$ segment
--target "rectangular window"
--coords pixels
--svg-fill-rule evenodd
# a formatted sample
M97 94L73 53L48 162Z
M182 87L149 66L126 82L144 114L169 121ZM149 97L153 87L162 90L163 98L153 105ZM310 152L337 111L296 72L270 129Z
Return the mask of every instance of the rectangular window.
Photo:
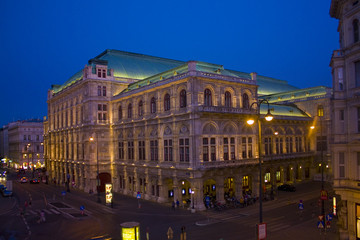
M172 154L172 140L164 140L164 161L173 161Z
M281 172L280 171L276 171L276 182L280 182L281 180Z
M97 75L100 79L101 77L101 69L97 69Z
M150 149L151 157L151 161L158 161L158 141L156 140L151 140L150 143Z
M339 110L339 120L342 121L344 120L344 110Z
M247 146L248 150L248 157L251 158L253 157L252 148L252 137L248 137L248 148Z
M233 138L230 138L230 148L231 160L235 160L235 138L231 137Z
M247 158L247 150L246 137L242 137L242 157L243 159Z
M103 96L106 96L106 86L103 86L102 88L103 92Z
M216 142L215 138L210 138L211 150L211 154L210 152L211 156L209 157L211 157L211 161L216 161Z
M124 160L124 142L119 142L119 158L120 160Z
M345 153L343 152L339 152L339 178L345 178Z
M356 61L358 62L355 62L355 87L360 87L360 61Z
M140 160L145 160L145 141L139 141L138 143L139 159Z
M224 138L223 141L224 139L223 152L223 156L224 160L229 160L229 151L228 142L228 138Z
M356 152L357 164L357 172L358 180L360 180L360 152Z
M327 151L327 137L325 136L318 136L316 137L317 143L317 151Z
M102 69L102 77L105 78L106 78L106 70L104 69Z
M358 127L357 132L360 133L360 107L358 107L357 110L357 123Z
M292 153L293 151L292 137L286 137L286 153Z
M98 96L101 96L101 86L98 86Z
M295 148L296 152L302 152L302 141L301 137L295 137Z
M210 138L210 145L209 143L209 139L207 138L203 138L203 161L207 161L211 160L212 161L216 161L216 142L215 138ZM209 156L210 153L210 157ZM210 149L210 152L209 151Z
M203 161L209 161L209 151L208 138L203 138Z
M128 141L128 159L130 160L134 160L134 142L132 141Z
M265 138L264 139L265 151L265 155L271 155L272 153L272 139L269 137Z
M179 147L180 149L179 148L180 156L180 162L189 162L189 139L187 138L183 139L179 139Z

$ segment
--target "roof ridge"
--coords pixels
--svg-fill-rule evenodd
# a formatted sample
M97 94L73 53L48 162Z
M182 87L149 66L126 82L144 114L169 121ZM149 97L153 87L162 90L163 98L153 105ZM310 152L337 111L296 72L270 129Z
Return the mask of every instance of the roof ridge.
M106 50L94 58L98 58L98 59L105 55L109 53L109 54L114 53L119 53L123 55L127 55L136 57L143 58L145 57L148 58L161 60L172 61L178 63L186 63L186 61L177 60L168 58L161 57L138 53L130 52L114 49L106 49Z

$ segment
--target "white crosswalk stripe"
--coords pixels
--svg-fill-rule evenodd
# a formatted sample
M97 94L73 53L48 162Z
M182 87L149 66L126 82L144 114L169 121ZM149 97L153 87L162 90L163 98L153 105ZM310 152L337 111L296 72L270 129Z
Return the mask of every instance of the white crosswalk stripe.
M52 214L52 212L48 211L50 210L44 209L43 210L44 212L48 214Z
M54 209L50 209L50 211L58 215L58 214L62 214L60 212Z

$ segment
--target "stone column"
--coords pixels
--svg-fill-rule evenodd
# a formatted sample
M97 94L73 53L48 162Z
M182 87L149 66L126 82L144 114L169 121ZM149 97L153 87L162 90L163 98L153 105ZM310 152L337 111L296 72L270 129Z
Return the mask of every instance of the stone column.
M163 185L163 179L161 170L159 168L158 175L158 181L157 183L159 187L159 196L157 200L159 203L163 203L167 201L167 194L165 193L165 189Z
M217 201L221 203L225 203L224 194L224 180L223 176L217 176L216 179L216 201Z
M204 204L203 183L203 179L201 178L197 178L199 179L193 179L192 184L193 187L195 192L193 197L194 201L194 206L196 210L205 210L206 208Z
M241 197L242 199L242 175L236 175L234 179L235 189L235 197L239 200Z

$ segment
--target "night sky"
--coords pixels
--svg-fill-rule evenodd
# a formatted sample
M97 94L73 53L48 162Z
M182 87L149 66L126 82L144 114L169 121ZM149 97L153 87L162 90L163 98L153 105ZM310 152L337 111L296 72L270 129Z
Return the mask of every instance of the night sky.
M114 49L185 61L196 60L223 65L227 69L249 72L256 72L261 75L288 81L292 85L302 88L322 85L331 87L331 70L329 66L332 51L339 48L337 28L338 21L329 17L330 0L304 0L300 1L282 0L271 1L267 0L259 0L255 1L241 0L206 1L202 0L162 1L128 0L101 1L35 0L0 0L0 57L2 92L0 96L2 109L0 117L0 127L12 121L34 118L43 118L47 113L47 92L53 84L62 84L75 73L83 68L88 60L108 49Z

